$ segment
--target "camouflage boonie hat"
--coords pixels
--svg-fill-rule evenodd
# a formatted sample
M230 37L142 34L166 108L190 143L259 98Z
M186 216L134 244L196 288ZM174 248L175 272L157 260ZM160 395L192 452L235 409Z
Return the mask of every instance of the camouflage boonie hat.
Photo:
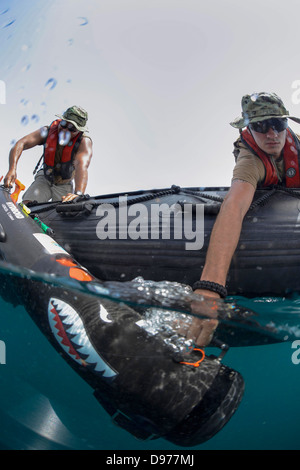
M241 103L242 109L242 117L239 117L229 124L234 127L240 129L249 125L249 124L273 118L289 118L300 124L300 118L290 116L284 105L282 100L274 93L269 93L261 92L243 96Z
M88 113L82 108L78 106L72 106L67 109L63 114L64 115L56 115L56 116L73 124L79 131L84 132L88 132L88 127L87 129L86 125L88 118Z

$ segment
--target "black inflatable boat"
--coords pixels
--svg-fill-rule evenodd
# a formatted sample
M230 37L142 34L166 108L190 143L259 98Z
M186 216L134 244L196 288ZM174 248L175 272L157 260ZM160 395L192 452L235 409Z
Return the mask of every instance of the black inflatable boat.
M68 204L56 203L32 204L30 208L48 225L55 231L53 238L100 280L128 281L139 275L145 279L174 281L191 285L199 278L204 262L211 230L223 199L229 188L182 188L174 186L168 189L158 189L92 197L86 196ZM231 265L227 285L229 295L241 295L250 297L267 295L284 296L287 292L300 291L300 190L276 187L257 191L253 203L245 218L239 243Z
M39 328L58 352L91 387L97 400L112 417L114 422L140 439L154 439L162 437L180 446L195 446L211 438L226 424L239 405L243 394L244 382L239 373L222 364L220 357L209 356L200 348L191 346L178 350L169 338L158 331L154 334L147 329L142 313L129 306L69 289L54 282L57 277L102 288L102 284L46 233L49 229L40 223L33 213L29 214L25 206L21 207L13 202L8 191L0 186L0 253L1 265L7 267L9 275L2 269L0 273L0 296L15 305L23 305ZM49 214L50 220L52 215L77 233L86 228L84 251L89 243L90 226L87 222L96 218L93 212L86 213L87 207L86 202L78 219L57 213L58 206L53 207ZM13 275L15 268L20 268L21 275ZM50 281L45 282L44 278L48 273ZM76 226L77 219L81 228Z

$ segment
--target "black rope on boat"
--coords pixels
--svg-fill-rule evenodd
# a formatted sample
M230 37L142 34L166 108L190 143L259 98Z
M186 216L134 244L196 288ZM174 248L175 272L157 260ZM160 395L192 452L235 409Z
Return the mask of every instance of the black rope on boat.
M187 195L192 196L200 201L205 204L205 207L207 213L217 213L224 200L224 198L220 196L208 194L204 192L199 192L194 190L184 189L179 186L173 185L170 189L154 191L144 195L137 195L131 199L112 201L108 200L96 202L94 198L92 203L89 196L83 196L80 201L76 202L71 201L70 203L50 202L41 208L35 207L35 212L41 214L39 213L47 212L51 208L55 209L60 214L73 217L77 214L88 215L94 208L104 204L109 204L116 208L121 207L125 205L129 206L134 204L154 200L169 195ZM267 193L251 203L249 210L253 210L257 207L265 205L273 195L278 192L283 192L300 200L300 192L292 188L287 188L283 186L274 185ZM205 200L210 200L219 203L210 205L205 203ZM36 204L34 202L28 205L28 206ZM183 203L183 201L178 201L178 203Z
M99 202L95 203L95 207L105 204L109 204L113 206L114 207L121 207L124 205L128 206L136 203L148 201L156 199L165 196L174 194L178 194L181 192L181 188L178 186L174 185L169 189L165 190L161 190L157 192L152 192L149 194L138 196L133 197L135 198L130 199L126 199L126 201L109 201Z
M212 195L205 193L193 191L191 190L183 189L179 192L181 192L181 194L185 194L194 196L194 197L202 200L203 198L209 200L213 200L213 201L222 203L224 200L225 199L220 196Z
M271 191L265 194L256 200L250 205L249 210L253 210L255 208L259 206L261 206L265 205L271 196L275 194L276 190L276 188L273 188Z
M290 188L282 186L276 186L276 190L284 192L298 199L300 199L300 192L295 190L294 188Z
M156 193L153 192L149 194L134 197L134 198L124 201L110 201L109 199L105 201L101 201L97 202L93 201L93 203L89 202L89 197L84 201L76 202L70 201L69 203L55 202L49 202L46 206L40 207L35 207L35 212L40 213L47 212L51 208L55 209L58 213L73 213L83 211L87 202L95 208L96 207L105 204L109 204L115 207L121 207L124 205L131 205L136 203L148 201L168 195L176 194L180 194L180 187L173 185L171 189L159 191ZM29 206L35 206L38 202L32 202L27 204Z
M131 199L127 199L123 201L110 201L110 200L95 202L89 202L88 199L86 201L74 202L70 201L70 203L59 203L55 206L56 212L66 217L79 217L85 215L89 215L93 209L99 206L103 205L108 204L115 208L119 207L128 206L135 204L159 198L167 195L179 193L178 187L172 187L171 189L159 191L157 193L153 193L145 195L137 196Z
M48 211L51 208L55 209L58 204L60 204L60 202L52 202L46 203L48 204L44 206L44 204L45 203L39 203L36 201L31 201L26 204L26 205L28 208L33 207L36 213L40 213ZM39 205L39 204L43 205L43 207L39 208L34 206Z
M279 192L283 192L289 195L298 199L300 199L300 192L292 188L288 188L283 186L278 185L274 185L270 191L259 198L252 203L249 209L250 210L251 210L257 207L262 206L266 204L270 198L270 197Z

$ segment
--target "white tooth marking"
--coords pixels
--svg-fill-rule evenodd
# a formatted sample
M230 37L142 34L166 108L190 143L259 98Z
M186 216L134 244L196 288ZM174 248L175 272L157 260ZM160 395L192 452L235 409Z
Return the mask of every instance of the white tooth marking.
M114 378L117 374L101 357L94 348L89 339L82 321L77 312L68 303L56 298L50 298L48 306L48 318L51 329L56 339L65 352L73 359L81 365L90 365L94 366L93 370L102 373L102 376L108 378ZM71 339L72 343L71 343L68 337L70 335L76 335Z
M102 306L100 304L100 318L105 322L110 323L113 321L108 318L109 314L106 309Z

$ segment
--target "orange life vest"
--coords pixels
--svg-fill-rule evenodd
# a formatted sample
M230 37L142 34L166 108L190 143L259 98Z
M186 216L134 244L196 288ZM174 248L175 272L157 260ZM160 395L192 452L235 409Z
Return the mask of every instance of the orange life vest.
M283 149L283 154L285 173L285 185L288 187L300 187L300 173L299 168L300 150L300 146L298 138L290 128L288 127L285 145ZM245 129L241 134L241 139L246 146L257 156L261 159L265 167L266 172L264 182L263 180L262 186L268 186L278 184L279 181L276 169L268 155L257 145L253 137L248 129Z
M82 137L82 133L80 133L71 141L63 148L61 159L59 165L55 164L55 157L58 141L58 126L61 120L60 119L53 121L49 128L48 135L46 141L44 145L44 175L49 181L53 182L55 176L60 176L64 180L71 179L73 174L74 169L73 160L76 153L80 144Z

